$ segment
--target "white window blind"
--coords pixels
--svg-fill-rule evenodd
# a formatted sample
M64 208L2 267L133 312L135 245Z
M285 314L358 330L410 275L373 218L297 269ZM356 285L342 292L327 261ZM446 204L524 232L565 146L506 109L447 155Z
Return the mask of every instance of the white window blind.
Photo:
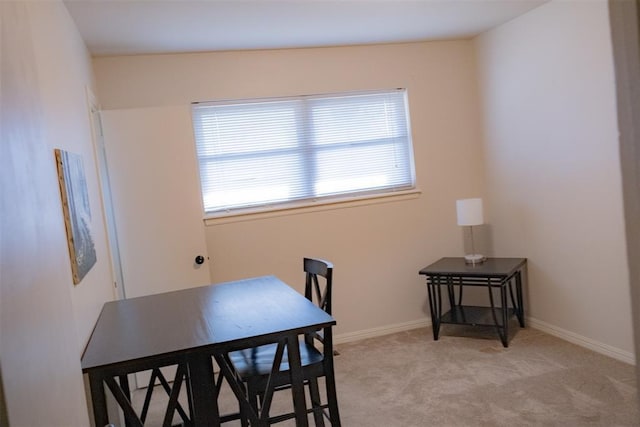
M414 187L415 179L410 129L407 108L406 91L400 89L390 91L250 100L198 103L193 104L193 118L202 194L205 212L214 214L219 212L304 201L315 202L322 199L406 190Z

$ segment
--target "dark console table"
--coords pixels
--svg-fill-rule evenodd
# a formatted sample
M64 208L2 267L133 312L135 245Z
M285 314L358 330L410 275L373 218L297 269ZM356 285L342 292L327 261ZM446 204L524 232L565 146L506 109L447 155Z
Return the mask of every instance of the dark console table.
M508 324L511 317L515 314L521 327L525 327L522 285L522 274L527 262L526 258L489 258L481 264L466 264L464 258L443 258L419 271L419 275L426 275L427 280L428 296L432 320L434 340L438 340L441 324L456 324L486 326L491 326L495 327L504 347L508 347ZM478 286L487 288L489 296L489 306L478 306L462 305L464 286ZM442 290L445 286L449 302L450 310L442 315ZM494 288L499 291L499 305L494 300ZM508 298L512 301L509 308ZM456 288L458 293L456 302Z

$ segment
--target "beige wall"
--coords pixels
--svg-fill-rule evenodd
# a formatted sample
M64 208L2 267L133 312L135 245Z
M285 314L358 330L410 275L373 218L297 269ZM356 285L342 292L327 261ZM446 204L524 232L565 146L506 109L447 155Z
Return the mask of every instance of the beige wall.
M300 287L300 257L307 255L327 257L336 263L336 315L342 336L423 321L427 314L424 285L416 270L443 255L462 254L462 238L455 221L454 199L481 195L489 201L487 209L494 255L520 255L530 257L529 307L534 325L627 358L632 350L630 313L624 247L610 47L605 3L554 3L546 5L483 36L476 43L465 41L364 47L103 58L94 60L100 101L109 109L187 104L192 101L407 86L409 92L420 197L403 201L211 226L205 232L213 262L212 282L271 272ZM91 64L71 20L61 2L0 2L1 72L0 218L0 366L4 398L12 426L88 426L79 355L101 307L112 295L84 87L92 84ZM78 287L72 285L52 149L61 148L82 154L89 185L98 263ZM484 116L488 192L485 192L479 121ZM476 91L475 48L479 51L481 84L485 97L481 111Z
M455 223L455 198L485 196L487 225L480 233L482 249L491 256L528 256L530 265L527 298L531 325L626 361L633 361L627 266L625 253L610 38L605 2L551 2L474 40L357 47L94 58L99 95L105 109L140 108L168 105L184 105L194 101L400 87L408 87L420 198L388 203L251 220L206 227L206 238L212 262L212 281L216 282L254 275L274 273L301 288L300 257L307 255L329 258L336 264L338 338L415 324L427 316L425 285L415 271L443 255L462 255L462 235Z
M103 302L113 298L97 180L91 141L90 124L85 95L85 85L93 85L90 58L62 2L0 2L1 50L1 117L0 218L1 233L0 272L0 337L2 380L10 424L15 427L50 426L87 426L89 421L80 364L81 352L96 320ZM78 286L73 287L54 156L54 148L62 148L82 155L88 183L92 218L92 229L96 247L98 262Z
M633 347L629 280L625 244L612 53L606 1L592 2L551 2L478 38L477 44L484 113L486 170L495 255L523 254L529 258L529 312L534 326L627 360L633 360Z
M335 316L338 320L337 335L362 334L380 328L401 328L409 324L425 324L428 313L424 280L417 274L420 268L444 255L462 255L462 236L455 222L455 199L464 197L484 196L483 170L479 132L479 117L473 45L470 41L456 41L355 47L94 58L99 97L105 109L181 105L203 100L290 95L404 87L408 88L418 184L421 193L418 198L386 203L208 226L206 230L207 245L212 262L211 281L216 282L261 274L275 274L302 290L302 256L326 257L335 263ZM191 163L177 166L186 170L193 167ZM139 141L150 145L154 141Z

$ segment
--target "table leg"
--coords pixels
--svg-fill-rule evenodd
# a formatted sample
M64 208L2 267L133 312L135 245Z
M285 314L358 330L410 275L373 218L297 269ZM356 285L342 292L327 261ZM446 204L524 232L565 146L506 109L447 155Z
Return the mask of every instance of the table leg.
M98 426L106 426L109 422L106 401L106 397L102 377L99 373L89 373L89 379L95 425Z
M506 283L503 283L500 287L501 300L502 310L502 321L503 333L501 337L503 345L506 349L508 346L508 340L509 336L508 333L509 311L506 292L505 285L506 287Z
M428 280L427 286L429 303L432 322L432 327L433 337L436 342L438 340L439 332L439 324L440 314L437 307L436 290L436 285L432 283Z
M463 290L464 289L462 277L460 277L458 278L459 284L458 288L459 292L459 296L457 305L462 306Z
M514 277L510 278L510 279L507 280L507 284L509 296L513 307L516 314L519 314L518 306L519 306L514 296L513 287L513 286Z
M450 310L454 310L456 304L455 301L455 295L452 281L451 277L447 277L447 289L450 307Z
M124 394L128 399L130 402L131 398L131 395L129 383L128 379L128 375L125 374L123 375L118 376L120 387L122 390ZM132 427L130 422L128 421L130 420L125 420L125 427Z
M504 291L504 282L500 287L500 294L502 307L501 308L501 317L502 323L501 325L496 314L497 310L494 301L493 294L493 290L489 279L488 279L487 287L489 294L490 306L493 319L495 326L504 347L508 347L507 325L508 319L507 312L508 314L508 308L506 305L506 295Z
M211 356L205 352L201 352L191 356L188 362L189 382L193 404L192 422L197 426L220 426L219 412L217 403L213 369Z
M516 272L516 290L518 306L518 310L517 311L518 315L518 319L521 327L524 328L525 326L524 307L523 303L522 282L521 271Z

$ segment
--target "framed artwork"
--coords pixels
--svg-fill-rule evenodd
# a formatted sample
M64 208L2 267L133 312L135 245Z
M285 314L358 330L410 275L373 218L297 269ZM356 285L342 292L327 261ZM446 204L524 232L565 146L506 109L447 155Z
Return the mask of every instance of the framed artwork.
M55 153L63 211L67 237L73 280L74 285L79 284L84 277L97 261L94 242L91 233L91 214L86 180L81 156L59 149L55 149Z

